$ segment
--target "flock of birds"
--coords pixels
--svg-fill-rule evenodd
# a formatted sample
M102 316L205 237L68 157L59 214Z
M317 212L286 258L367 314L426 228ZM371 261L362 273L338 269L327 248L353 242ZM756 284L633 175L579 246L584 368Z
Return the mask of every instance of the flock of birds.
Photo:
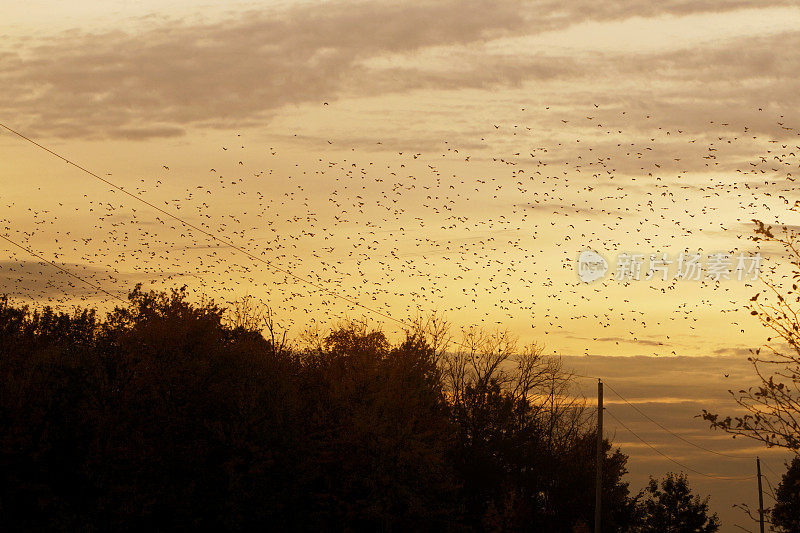
M154 290L186 285L195 293L228 303L250 294L271 307L286 328L302 328L309 323L330 324L345 316L371 315L388 327L384 315L406 320L421 312L441 311L457 324L509 325L532 336L634 344L641 351L667 354L682 350L676 336L695 336L705 313L729 313L735 332L746 330L738 315L754 283L702 281L616 281L613 275L613 258L619 253L756 252L755 244L747 239L753 217L773 223L785 222L797 204L792 194L800 157L799 134L780 117L764 119L766 112L753 110L763 127L756 131L744 124L713 122L704 128L658 126L654 117L591 105L589 114L558 117L555 110L522 108L517 121L483 126L474 138L444 139L426 149L395 149L384 140L352 145L337 139L293 139L257 146L238 133L208 157L210 164L200 173L179 161L160 161L152 176L134 178L113 170L106 178L203 232L99 183L51 202L44 208L31 205L32 196L0 196L2 234L71 272L123 297L138 280ZM111 306L119 303L19 249L8 246L9 261L0 261L0 290L19 300L68 308L76 303ZM612 271L605 280L586 285L577 278L575 261L580 250L591 248L611 259ZM209 232L280 268L276 271L208 236ZM68 180L93 180L70 169Z

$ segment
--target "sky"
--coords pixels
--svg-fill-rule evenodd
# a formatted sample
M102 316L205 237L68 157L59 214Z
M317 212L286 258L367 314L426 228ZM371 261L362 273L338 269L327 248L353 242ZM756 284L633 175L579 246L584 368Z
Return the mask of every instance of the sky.
M800 161L797 108L800 10L793 1L553 1L281 2L97 1L0 3L0 122L95 174L97 178L7 131L0 131L0 231L40 257L4 241L0 245L0 292L36 305L112 305L138 282L156 290L186 284L193 295L228 302L249 294L273 308L282 326L296 334L311 323L326 328L345 317L364 317L394 333L417 315L439 310L457 327L509 328L524 343L536 341L583 373L599 376L674 431L712 449L761 456L779 472L783 455L711 432L695 416L707 401L733 413L726 379L752 385L746 357L768 334L744 307L763 286L759 279L677 278L681 253L752 258L759 253L761 277L785 281L786 258L779 249L751 241L754 217L774 225L800 226L792 192ZM726 476L751 475L752 464L694 449L622 405L612 404L621 420L647 441L700 472ZM609 419L606 424L630 459L632 486L641 487L647 475L680 469ZM712 506L725 518L727 532L743 520L729 507L750 490L751 481L716 480L690 473L691 483L712 493ZM604 277L586 284L578 277L578 256L587 249L601 255L610 267ZM640 279L616 279L623 254L641 254L645 260ZM646 279L650 254L668 258L668 276ZM99 291L41 261L42 257L108 292Z

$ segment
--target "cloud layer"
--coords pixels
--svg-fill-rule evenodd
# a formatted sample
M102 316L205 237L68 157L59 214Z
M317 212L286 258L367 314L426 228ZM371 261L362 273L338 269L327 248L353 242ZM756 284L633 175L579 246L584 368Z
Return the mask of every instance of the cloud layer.
M113 30L99 34L77 30L47 38L16 43L0 53L0 112L8 121L42 136L138 138L179 136L189 127L242 127L263 121L283 106L332 100L345 96L393 93L417 89L487 88L533 81L584 79L606 75L645 78L659 72L675 83L660 95L675 100L695 89L680 85L728 77L757 77L762 83L741 84L713 97L727 107L731 99L758 99L767 84L774 100L797 92L798 35L780 36L785 53L776 58L774 36L695 53L675 52L647 58L600 54L585 58L532 51L489 53L484 45L491 40L557 31L585 21L614 21L637 17L680 16L784 3L780 2L572 2L567 7L557 2L450 0L441 2L387 3L368 2L297 6L280 11L253 12L228 20L195 24L167 21L135 33ZM443 64L414 64L415 53L435 48L449 47ZM409 56L411 63L371 65L370 60L399 55ZM678 113L689 120L698 106L685 104Z

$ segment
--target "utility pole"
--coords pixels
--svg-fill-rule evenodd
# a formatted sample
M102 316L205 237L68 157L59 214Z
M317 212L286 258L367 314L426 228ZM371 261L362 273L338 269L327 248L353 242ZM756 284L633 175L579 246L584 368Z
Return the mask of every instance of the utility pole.
M764 533L764 520L763 499L762 484L760 462L760 460L757 456L756 462L757 470L758 485L759 509L760 533Z
M597 420L597 447L596 470L596 487L595 510L595 524L594 533L601 533L601 512L602 490L602 465L604 457L603 448L603 382L598 378L598 392L597 399L598 403Z

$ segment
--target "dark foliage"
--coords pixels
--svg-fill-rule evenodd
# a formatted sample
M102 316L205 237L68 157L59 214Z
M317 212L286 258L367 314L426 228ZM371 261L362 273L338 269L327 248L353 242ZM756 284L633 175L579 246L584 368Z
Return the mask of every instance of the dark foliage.
M640 493L637 508L639 515L637 522L638 526L633 530L639 533L712 533L718 531L720 525L717 515L709 513L708 497L702 499L692 493L685 475L678 475L670 473L660 481L651 478L647 487Z
M189 305L183 291L148 293L137 287L127 308L118 308L102 321L90 310L67 315L47 309L38 313L0 302L0 524L11 531L337 530L342 531L436 530L573 531L592 521L595 435L581 405L554 402L563 390L543 385L557 382L551 369L532 395L537 360L527 361L523 396L490 371L476 380L463 379L457 393L449 386L433 344L420 333L409 333L401 344L392 346L383 334L356 323L344 324L311 348L289 350L271 334L267 340L249 321L226 322L223 310L212 303ZM626 529L634 508L623 477L627 457L606 442L604 521L612 531Z
M800 531L800 458L794 457L787 471L783 476L780 483L775 491L775 503L771 513L772 523L775 528L779 531L791 532Z

